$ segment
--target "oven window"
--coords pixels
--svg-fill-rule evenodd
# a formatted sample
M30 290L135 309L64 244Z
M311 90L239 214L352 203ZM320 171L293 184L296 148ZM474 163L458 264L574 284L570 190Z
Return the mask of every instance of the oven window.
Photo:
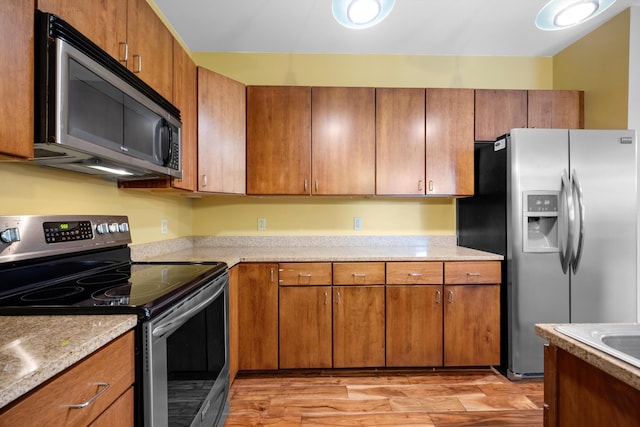
M225 297L218 297L206 308L170 335L167 342L168 416L168 426L189 426L192 422L225 365L226 360L225 339Z

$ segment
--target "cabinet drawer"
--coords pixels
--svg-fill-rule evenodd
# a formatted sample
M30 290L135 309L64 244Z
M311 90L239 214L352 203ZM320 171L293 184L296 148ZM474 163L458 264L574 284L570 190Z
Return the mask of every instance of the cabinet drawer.
M132 330L71 367L17 402L0 415L0 425L81 426L87 426L124 393L134 382L134 335ZM68 406L85 403L98 394L102 393L84 408L71 408ZM133 418L127 422L123 420L123 425L133 425Z
M314 285L326 285L332 283L332 272L331 263L281 263L279 266L279 284L285 286Z
M469 262L446 262L444 265L444 276L445 284L497 284L501 283L501 274L500 261L491 261Z
M386 262L386 284L443 284L443 262Z
M357 262L353 263L333 263L333 285L361 285L384 284L385 278L385 262Z

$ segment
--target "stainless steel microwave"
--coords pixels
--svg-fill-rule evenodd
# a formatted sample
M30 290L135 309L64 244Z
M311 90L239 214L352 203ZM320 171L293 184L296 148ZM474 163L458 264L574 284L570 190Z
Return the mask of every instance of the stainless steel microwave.
M34 162L40 165L103 176L107 178L122 180L144 179L167 176L181 178L181 126L179 110L134 74L70 25L56 15L36 11L35 66L35 133Z

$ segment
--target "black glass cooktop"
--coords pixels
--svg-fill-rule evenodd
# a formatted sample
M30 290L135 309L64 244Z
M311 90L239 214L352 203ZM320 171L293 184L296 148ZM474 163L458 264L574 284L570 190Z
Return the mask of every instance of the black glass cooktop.
M136 313L141 317L150 317L154 314L161 311L180 298L209 282L226 271L226 264L217 262L209 263L135 263L114 259L91 260L77 259L73 260L59 260L35 266L29 266L15 269L11 272L0 272L5 283L0 285L0 314L37 314L60 313L78 314L105 313Z

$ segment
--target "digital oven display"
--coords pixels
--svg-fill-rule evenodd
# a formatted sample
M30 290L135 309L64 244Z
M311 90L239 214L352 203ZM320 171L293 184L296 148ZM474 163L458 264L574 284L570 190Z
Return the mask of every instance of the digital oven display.
M54 243L92 239L93 235L92 226L90 221L80 221L76 222L44 222L43 225L44 236L47 243Z

